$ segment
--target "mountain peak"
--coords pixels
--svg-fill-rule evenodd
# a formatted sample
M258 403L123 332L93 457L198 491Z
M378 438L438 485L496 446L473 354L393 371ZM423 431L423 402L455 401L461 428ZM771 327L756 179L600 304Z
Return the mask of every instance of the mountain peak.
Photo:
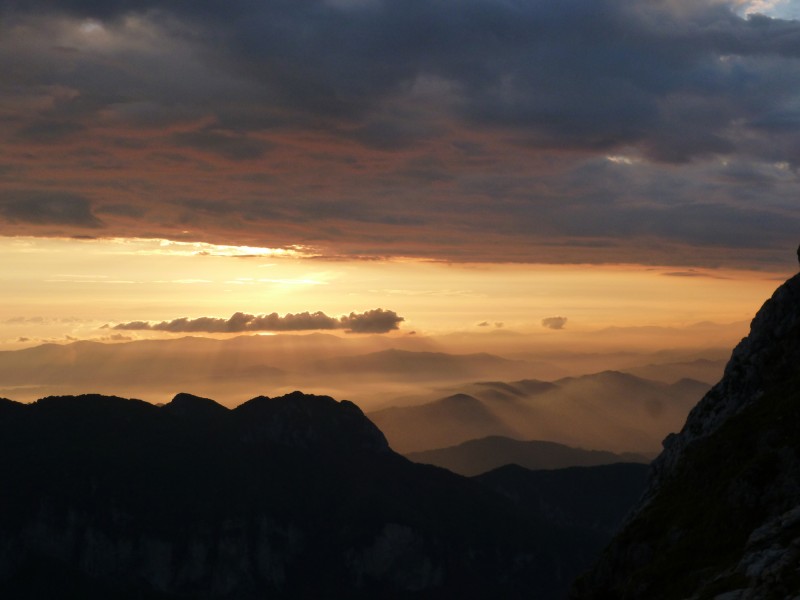
M135 399L128 399L117 396L110 396L99 394L81 394L77 395L49 396L40 399L29 405L37 411L73 415L88 414L94 416L98 415L119 414L125 411L134 411L145 412L155 410L155 406L144 401Z
M463 406L472 405L476 406L481 405L481 402L473 396L463 393L457 393L443 398L438 401L441 404L448 404L454 406Z
M311 395L295 391L289 394L276 398L261 396L251 399L234 409L234 415L244 420L250 439L255 440L264 439L269 441L296 447L314 447L330 445L334 447L385 452L390 448L383 434L363 413L355 404L346 400L337 401L328 396Z
M6 411L17 410L24 407L25 405L6 398L0 398L0 413Z
M229 413L229 409L211 399L201 397L186 393L178 393L171 402L163 406L162 410L181 418L202 418L200 419L212 418Z

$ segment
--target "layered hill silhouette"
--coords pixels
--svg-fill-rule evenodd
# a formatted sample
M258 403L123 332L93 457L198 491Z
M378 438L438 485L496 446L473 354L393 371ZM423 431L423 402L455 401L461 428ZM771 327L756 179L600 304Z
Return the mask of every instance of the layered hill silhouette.
M667 437L662 454L654 461L647 492L624 527L591 571L577 582L571 596L576 599L659 599L688 598L774 599L795 598L800 588L800 412L800 276L795 276L778 288L753 319L749 335L734 350L721 381L708 392L690 414L680 433Z
M296 387L344 391L347 397L385 398L388 390L398 389L401 394L416 393L430 385L442 385L491 377L517 378L545 373L553 369L535 361L512 360L486 353L460 354L430 351L431 342L421 338L385 339L379 336L341 338L334 335L317 333L305 335L243 336L226 339L186 337L176 339L144 340L113 344L88 341L60 344L51 343L16 351L0 351L0 394L30 400L46 395L83 392L88 388L112 395L121 389L154 402L177 389L189 388L198 393L215 397L220 393L228 405L237 405L255 389L282 390Z
M526 471L474 481L435 467L416 464L391 451L383 434L350 402L296 392L279 398L257 397L231 410L208 399L181 393L164 406L100 395L48 397L31 404L0 400L0 470L4 480L0 503L0 598L210 598L412 598L562 597L572 577L586 565L609 537L608 527L641 491L640 473L630 472L628 490L600 520L607 525L598 528L591 508L564 504L559 520L552 517L553 498L601 490L596 479L582 475L549 483ZM551 499L542 508L520 501L514 483Z
M461 387L465 391L423 404L388 408L367 413L384 433L393 449L404 454L454 446L474 439L493 436L554 441L565 445L587 447L620 453L657 451L664 436L680 427L689 411L709 386L703 383L687 379L671 384L643 379L629 374L609 371L586 376L560 379L554 382L527 380L511 382L483 382Z
M224 339L197 337L127 341L122 333L112 336L117 342L84 341L60 344L50 343L14 351L0 351L0 395L29 402L47 395L81 394L86 391L139 398L156 403L182 389L213 398L227 406L234 406L251 397L254 389L276 396L297 389L356 400L365 410L412 404L419 404L457 393L476 394L471 391L472 382L538 380L547 381L613 369L668 384L688 377L711 384L719 379L722 368L717 360L720 350L676 350L661 352L633 351L551 352L538 341L519 334L502 338L520 339L512 346L486 344L494 335L473 336L464 347L447 336L339 336L326 333L306 334L245 335Z
M479 475L506 465L517 465L530 470L542 470L563 469L569 467L607 465L617 463L636 463L647 464L651 459L643 455L631 453L619 454L603 451L584 450L546 441L522 441L501 436L489 436L484 438L469 441L452 447L406 454L406 457L415 462L439 466L466 476Z

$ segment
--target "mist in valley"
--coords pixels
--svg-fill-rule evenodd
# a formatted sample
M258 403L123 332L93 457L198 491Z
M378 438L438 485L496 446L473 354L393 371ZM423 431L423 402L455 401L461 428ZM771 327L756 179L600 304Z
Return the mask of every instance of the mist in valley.
M738 336L742 325L703 325L684 329L634 328L584 334L565 332L547 336L502 331L437 336L409 335L338 335L326 333L234 336L220 339L193 336L108 343L85 341L63 344L46 344L22 350L0 352L0 396L26 402L50 395L96 393L138 398L154 404L166 403L178 392L189 392L234 407L257 395L278 396L296 390L354 401L382 428L395 451L412 452L441 448L488 435L499 435L521 440L546 440L594 450L649 453L659 450L662 437L680 427L689 409L720 376L729 351L723 343ZM697 328L702 328L705 347L697 344Z

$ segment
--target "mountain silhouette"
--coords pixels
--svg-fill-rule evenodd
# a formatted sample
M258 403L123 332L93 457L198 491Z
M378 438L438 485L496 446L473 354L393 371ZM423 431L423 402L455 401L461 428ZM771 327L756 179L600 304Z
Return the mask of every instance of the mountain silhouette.
M800 276L795 276L780 286L753 318L749 335L734 349L721 380L706 394L689 415L682 430L664 440L664 450L653 463L646 495L592 570L577 581L572 592L573 599L661 599L686 598L777 599L794 598L800 589L800 408Z
M533 380L476 382L454 388L455 394L422 404L386 408L368 413L369 418L383 431L393 449L404 454L438 449L489 436L547 440L570 446L584 446L616 452L655 453L662 437L680 426L691 408L710 386L687 378L672 384L644 379L623 372L605 371L599 373L547 382Z
M183 418L200 421L207 421L219 418L227 418L228 409L213 400L196 396L186 393L179 393L167 404L162 407L163 411L171 414L179 418Z
M507 492L514 486L471 480L436 467L414 464L391 450L379 429L353 403L295 392L278 398L257 397L231 410L205 398L181 393L164 406L110 396L93 395L48 397L29 404L0 401L0 586L2 598L160 599L351 598L562 598L573 576L590 564L590 549L608 540L579 515L554 523L547 512L515 502ZM577 485L572 493L588 497L592 490Z
M585 450L547 441L522 441L501 436L489 436L484 438L473 440L451 447L407 454L404 456L415 462L436 465L466 476L478 475L512 463L531 470L558 469L577 466L593 466L627 462L649 463L649 459L645 456L629 453L622 455L604 451Z
M454 394L431 403L407 407L393 407L369 413L369 417L387 436L393 449L400 452L406 452L459 443L465 440L496 434L513 435L513 430L484 403L472 396L465 394Z

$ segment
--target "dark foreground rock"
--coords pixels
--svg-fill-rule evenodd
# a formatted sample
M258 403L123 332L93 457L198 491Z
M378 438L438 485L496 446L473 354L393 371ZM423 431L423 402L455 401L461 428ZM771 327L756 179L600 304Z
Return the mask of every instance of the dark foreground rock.
M586 542L598 545L597 532L574 522L558 523L488 486L436 467L414 464L390 450L382 433L352 403L296 393L280 398L258 397L230 411L210 400L182 394L163 407L107 396L49 397L29 405L0 401L0 598L137 598L249 599L254 598L563 598L571 580L592 558Z
M800 594L800 275L784 283L754 317L749 335L735 348L723 378L693 410L681 432L666 439L664 452L655 460L647 493L634 514L592 570L575 583L572 598L590 600L713 598L729 600L765 600L795 598Z

